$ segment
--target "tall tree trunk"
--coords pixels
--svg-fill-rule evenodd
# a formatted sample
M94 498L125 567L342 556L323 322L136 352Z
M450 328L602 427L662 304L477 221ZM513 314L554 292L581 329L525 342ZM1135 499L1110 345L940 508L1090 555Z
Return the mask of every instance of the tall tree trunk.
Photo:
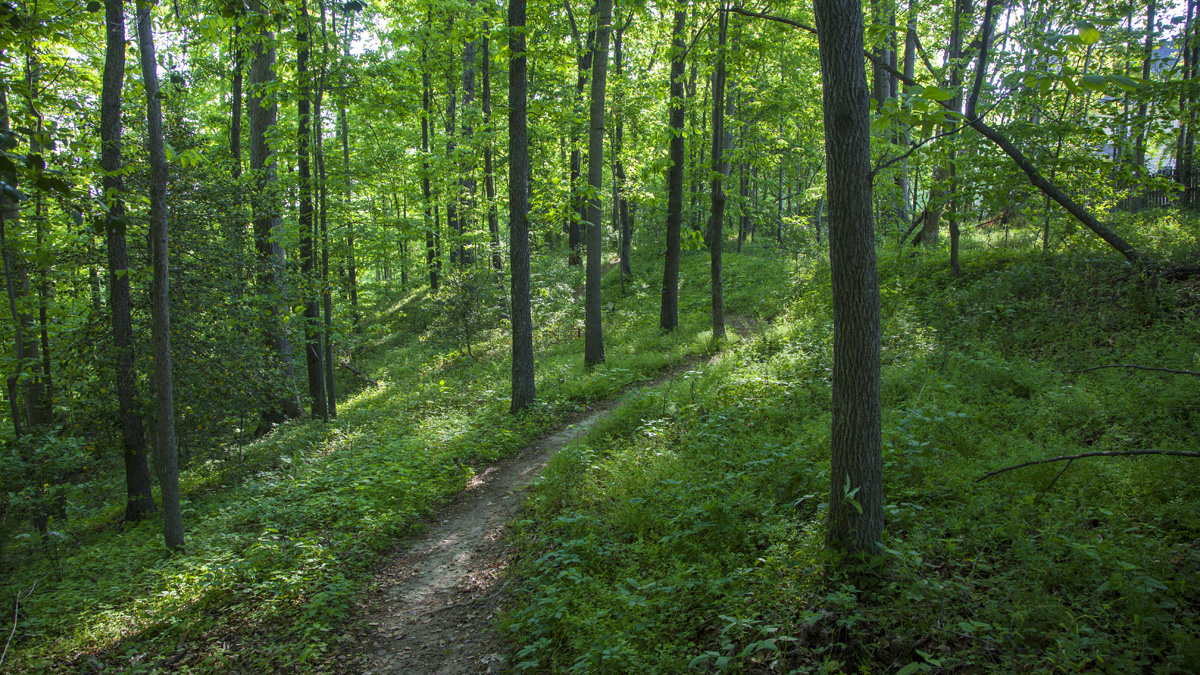
M510 61L509 66L509 232L512 320L512 387L510 412L516 413L528 407L536 398L530 298L530 257L529 242L527 172L528 156L526 71L527 65L525 28L526 0L510 0L508 11Z
M126 224L121 167L121 104L125 65L125 44L126 36L123 0L105 0L106 54L101 97L101 166L105 173L102 180L105 195L106 215L107 253L109 265L109 303L112 312L119 422L121 427L126 478L126 499L125 518L127 522L139 521L156 508L153 498L142 419L137 410L128 258L126 243Z
M613 221L618 230L619 240L619 272L623 280L632 277L631 265L629 260L630 246L630 233L628 219L628 204L625 192L626 176L622 159L624 132L625 102L624 95L626 84L623 71L623 53L624 31L631 19L625 21L617 20L613 33L613 52L614 70L618 83L620 97L614 104L616 118L611 147L613 170Z
M300 253L302 268L301 288L304 298L305 348L312 416L328 421L327 395L325 389L324 353L317 287L317 276L314 241L313 194L310 164L310 88L308 68L310 53L308 26L310 21L306 0L300 0L299 24L296 31L298 96L297 152L299 200Z
M582 259L579 249L582 244L582 226L587 217L588 203L579 185L582 167L582 161L579 137L581 132L579 123L572 122L570 179L571 209L568 225L568 265L581 265ZM594 29L587 32L585 41L581 41L569 0L564 0L577 53L576 106L576 119L583 118L584 91L588 83L588 75L593 67L596 33ZM600 0L594 0L590 11L593 16L598 15Z
M726 201L724 185L729 175L730 167L726 153L730 144L725 129L726 83L726 44L729 16L727 4L723 1L719 19L717 60L713 77L712 92L712 140L711 161L712 165L711 206L709 233L712 323L714 340L723 340L726 336L723 303L723 224ZM732 106L732 96L728 103Z
M230 148L232 161L231 174L232 178L236 180L242 175L242 154L241 147L244 52L241 45L241 23L236 23L232 32L230 43L233 59L231 82Z
M832 393L831 488L828 514L827 543L854 552L874 552L883 533L881 409L880 396L880 301L875 255L870 173L869 94L863 68L863 22L859 0L815 0L814 7L819 38L827 161L827 186L831 223L829 231L834 323L834 347Z
M474 210L474 202L476 187L473 140L474 131L471 108L475 98L475 71L476 43L472 38L464 43L462 59L462 110L461 141L465 148L464 159L458 167L459 177L459 197L460 201L457 227L459 259L463 266L471 266L474 260L474 248L472 242L469 246L467 241L471 228L471 220ZM473 8L475 0L468 0Z
M143 79L147 102L147 129L150 170L150 239L153 252L153 284L151 305L153 321L155 402L155 456L164 516L164 542L171 550L183 550L184 542L174 416L169 313L168 217L166 195L167 171L162 124L162 119L150 4L146 3L137 11L138 25L138 39Z
M491 101L491 65L489 32L491 24L485 20L481 42L482 80L482 107L485 129L484 160L485 186L485 195L487 202L487 214L491 253L491 262L493 269L499 272L503 270L503 264L496 201L492 143L494 136L491 118L492 114Z
M347 239L347 263L348 285L351 308L351 323L355 333L361 330L361 318L358 305L358 294L355 229L353 216L346 219ZM348 206L350 191L350 172L349 129L347 103L343 94L339 111L341 132L345 193L343 198ZM348 63L350 59L350 46L353 36L352 16L346 19L346 35L343 41L343 56Z
M1135 122L1136 132L1134 151L1134 175L1140 178L1145 175L1145 158L1146 136L1147 131L1146 118L1148 110L1148 100L1143 96L1140 101ZM1150 0L1147 9L1146 33L1142 65L1141 77L1144 82L1149 82L1151 76L1155 38L1155 26L1157 6L1156 0ZM1139 185L1138 193L1133 199L1133 210L1138 210L1144 202L1142 195L1143 191Z
M329 279L329 264L330 244L328 226L328 189L323 140L324 127L322 111L329 60L329 42L326 27L326 11L325 0L318 0L321 16L322 46L323 58L314 102L315 136L315 157L317 165L319 185L319 223L321 242L321 266L319 286L323 306L324 368L324 381L329 418L336 418L337 413L332 321L332 289ZM333 27L336 35L336 20Z
M592 196L588 204L587 233L587 254L585 288L585 367L591 368L604 362L601 301L602 237L602 206L600 197L602 188L605 98L612 0L598 0L599 10L599 19L592 74L588 153L588 180Z
M264 339L269 351L277 361L284 391L277 403L265 412L263 421L268 424L302 415L296 387L291 343L282 321L286 306L286 285L283 278L285 259L281 240L282 218L275 154L267 140L267 134L277 124L278 104L274 91L276 51L273 37L265 21L254 45L255 55L250 68L247 106L249 127L249 162L254 181L254 191L251 202L256 252L259 262L258 291L265 299ZM279 387L273 383L268 388L274 390Z
M674 15L675 22L672 38L669 108L669 166L667 176L668 199L666 229L666 248L660 312L660 329L672 332L678 325L678 287L683 196L685 115L684 104L684 78L686 45L684 37L687 16L685 0L677 0Z
M436 292L439 287L439 274L440 266L437 262L433 216L433 202L431 193L429 156L430 150L430 138L429 140L432 89L427 54L428 31L423 36L421 56L422 86L422 107L423 113L421 118L422 148L421 181L424 206L424 224L426 248L426 262L431 290ZM427 26L432 26L432 18L430 15L427 19Z

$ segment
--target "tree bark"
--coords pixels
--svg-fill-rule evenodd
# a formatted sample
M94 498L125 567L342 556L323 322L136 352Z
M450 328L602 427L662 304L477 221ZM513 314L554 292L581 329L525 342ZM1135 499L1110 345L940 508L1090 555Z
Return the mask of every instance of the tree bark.
M151 5L147 2L138 12L138 37L142 73L147 102L147 129L151 175L150 186L150 237L153 254L153 274L152 305L154 354L156 470L158 474L164 515L164 542L169 549L180 551L185 547L179 487L179 473L174 419L169 310L169 266L168 217L166 195L167 171L162 124L161 103L153 37Z
M297 156L299 191L300 254L302 266L301 290L304 298L305 346L311 413L313 417L328 421L327 395L325 389L325 374L324 353L317 287L317 276L314 239L314 218L313 195L310 162L310 88L308 66L310 54L308 25L310 21L306 0L300 1L299 23L296 34L298 95Z
M725 130L726 84L726 44L729 16L727 5L723 1L719 19L717 60L713 77L712 144L711 154L712 176L710 193L711 209L709 233L712 326L714 340L723 340L726 336L723 303L723 224L726 201L724 185L729 175L729 164L726 152L730 144Z
M684 36L687 15L686 6L682 0L677 0L674 15L675 22L672 38L669 102L669 166L667 176L668 198L666 220L666 244L660 314L660 329L672 332L678 325L678 285L680 258L680 241L682 222L685 116L683 79L684 75L686 46Z
M335 369L332 322L333 309L332 302L332 290L329 280L329 262L330 244L328 228L328 189L323 140L324 128L322 111L329 57L329 42L326 29L326 11L325 0L318 0L321 14L321 22L323 59L314 102L314 118L316 122L314 150L319 182L319 223L321 243L320 293L323 305L324 379L328 417L337 418ZM336 35L336 20L333 28Z
M853 552L874 552L883 531L881 411L880 392L880 301L875 255L870 172L869 95L863 67L863 22L859 0L815 0L815 10L821 62L827 168L827 191L831 221L829 231L834 321L834 353L832 395L831 489L828 513L827 543Z
M492 144L494 136L491 118L492 114L491 101L491 64L489 32L491 23L484 21L483 36L481 41L482 79L482 109L486 134L484 149L485 195L488 204L487 209L488 228L491 247L491 261L493 269L500 273L503 269L502 253L496 204L495 181Z
M274 35L266 28L265 18L254 46L255 56L250 66L247 108L249 127L249 162L254 181L254 189L251 202L256 252L260 267L257 282L259 292L265 299L264 339L269 351L277 361L282 387L285 392L274 406L264 413L264 423L275 423L302 415L296 388L291 341L284 328L283 319L286 306L286 285L283 276L285 260L281 241L282 217L275 154L267 140L267 134L277 124L278 108L276 95L272 92L275 82L274 68L276 57Z
M510 0L508 11L510 61L509 66L509 257L512 315L512 387L510 412L515 414L528 407L536 398L530 298L530 264L527 177L528 154L526 69L527 65L525 28L526 0Z
M605 98L612 0L598 0L599 18L595 51L592 63L591 100L589 120L588 180L592 197L588 201L586 278L585 283L585 367L591 368L604 362L601 301L602 235L601 221L602 215L601 192L602 188Z
M433 202L431 193L429 156L430 150L429 130L430 126L432 89L427 56L428 28L423 37L421 56L422 88L422 107L423 113L421 118L422 150L421 178L424 207L424 217L426 252L426 262L431 290L435 292L439 289L439 278L440 264L437 259L435 238L436 234L433 222ZM432 26L432 18L430 15L427 19L427 26Z
M587 216L588 203L579 187L579 181L582 169L582 154L579 145L580 128L578 123L572 122L570 178L571 207L568 216L568 264L574 266L582 264L582 257L579 251L582 242L582 228ZM569 0L564 0L574 42L577 50L576 109L576 119L583 116L584 91L588 83L588 75L593 67L596 33L594 29L587 31L586 40L581 41ZM594 0L590 11L593 16L598 15L600 0Z
M119 173L121 166L121 105L125 63L125 46L126 34L122 0L105 0L106 56L101 95L101 163L106 210L107 255L109 264L109 298L113 327L119 424L121 428L126 479L126 499L125 518L127 522L136 522L155 510L142 418L138 413L135 379L130 286L126 236L125 204L122 197L123 181Z

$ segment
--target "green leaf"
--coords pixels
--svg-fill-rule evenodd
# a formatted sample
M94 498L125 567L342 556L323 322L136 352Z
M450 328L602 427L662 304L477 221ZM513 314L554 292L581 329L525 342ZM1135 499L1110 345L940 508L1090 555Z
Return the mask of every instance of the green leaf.
M896 675L911 675L920 671L923 664L919 662L911 662L896 673Z
M1100 92L1104 90L1107 80L1104 76L1098 75L1087 75L1081 79L1080 84L1084 87L1093 91Z
M1094 25L1089 22L1081 22L1078 26L1078 37L1083 44L1090 45L1097 43L1100 39L1100 32Z
M922 93L922 97L936 101L945 101L952 98L952 94L936 86L931 85L925 87Z
M42 190L47 192L52 190L68 196L72 193L70 187L66 182L59 178L47 175L40 175L36 180L37 187Z
M96 0L91 0L86 7L87 11L93 13L100 11L103 7L102 3L101 3Z
M1138 83L1134 80L1126 76L1118 74L1114 74L1109 77L1117 86L1127 91L1135 91L1138 87Z

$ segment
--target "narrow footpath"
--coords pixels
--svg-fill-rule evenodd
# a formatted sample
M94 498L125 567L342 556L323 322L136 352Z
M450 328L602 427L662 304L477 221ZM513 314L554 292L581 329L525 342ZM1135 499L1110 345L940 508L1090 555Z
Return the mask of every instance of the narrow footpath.
M501 672L504 665L504 641L492 624L502 602L503 576L512 551L504 536L505 524L514 516L523 499L522 489L538 476L556 451L581 436L615 407L617 399L610 399L575 423L528 446L517 455L482 469L452 503L442 509L425 532L402 542L392 557L379 570L361 610L359 629L341 636L335 666L342 673L453 675Z
M505 581L504 576L514 550L505 537L505 527L524 501L523 489L537 477L560 448L581 437L619 405L626 392L598 402L579 419L556 432L530 444L518 454L481 469L464 490L432 517L426 531L401 541L377 571L370 589L360 601L358 616L347 623L332 656L333 671L345 675L474 675L506 672L506 643L493 624L504 602ZM696 360L689 359L658 374L653 380L629 387L625 392L660 385L696 366ZM756 335L759 321L731 316L731 326L742 336Z

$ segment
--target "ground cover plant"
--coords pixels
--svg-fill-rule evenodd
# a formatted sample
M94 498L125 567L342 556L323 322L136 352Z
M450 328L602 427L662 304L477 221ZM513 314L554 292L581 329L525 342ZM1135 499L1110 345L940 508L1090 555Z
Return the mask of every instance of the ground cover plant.
M522 584L504 623L516 644L513 661L517 672L625 673L1022 672L1184 673L1200 669L1199 520L1200 470L1192 457L1105 457L1032 466L981 480L990 470L1053 456L1136 449L1193 451L1200 407L1194 376L1123 369L1078 370L1120 362L1196 372L1200 327L1194 282L1165 284L1149 295L1123 265L1079 242L1049 256L1030 249L992 249L981 236L962 251L962 275L950 275L944 250L912 260L906 255L882 257L884 454L887 530L878 556L836 562L824 543L824 512L828 500L830 316L827 264L819 254L800 260L782 313L760 337L692 370L671 387L644 392L551 462L519 523L522 558L516 576ZM1195 220L1161 213L1143 221L1144 244L1164 260L1187 261L1196 255Z

